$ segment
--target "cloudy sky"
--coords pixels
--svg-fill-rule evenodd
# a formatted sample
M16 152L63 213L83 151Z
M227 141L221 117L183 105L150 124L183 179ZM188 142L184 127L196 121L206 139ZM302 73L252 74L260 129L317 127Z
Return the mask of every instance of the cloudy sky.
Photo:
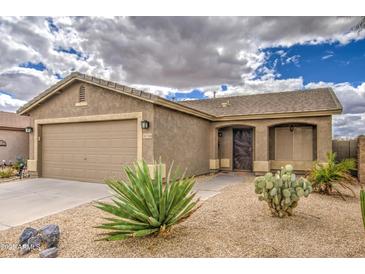
M303 89L321 86L329 86L334 89L344 107L344 114L334 118L334 137L352 137L365 132L365 31L358 32L351 29L359 22L360 17L155 17L120 17L114 18L96 17L24 17L0 17L0 111L14 111L28 100L73 71L78 71L143 89L171 99L180 100L211 97L215 91L218 96L222 96Z

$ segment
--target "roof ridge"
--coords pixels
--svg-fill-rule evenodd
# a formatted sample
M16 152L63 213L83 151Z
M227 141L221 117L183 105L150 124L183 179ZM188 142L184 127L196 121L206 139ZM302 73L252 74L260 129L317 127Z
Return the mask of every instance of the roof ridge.
M264 92L252 94L236 95L229 96L225 96L213 98L206 98L194 100L189 100L179 101L179 103L187 102L200 101L214 100L221 99L227 99L241 97L255 96L264 95L268 95L281 94L291 92L308 92L313 91L331 89L328 87L320 87L318 88L304 89L290 90L274 92Z
M115 88L124 92L132 93L132 94L140 96L140 97L144 97L143 94L144 94L148 95L146 96L152 99L153 96L157 97L161 97L150 92L145 91L141 89L137 89L124 84L122 84L118 82L112 81L97 77L88 74L84 74L79 72L72 72L69 76L77 78L82 78L86 80L100 84L106 87L110 87Z
M77 71L72 72L61 80L51 86L36 96L19 108L15 113L19 113L30 106L37 101L41 99L49 94L53 91L67 82L73 79L81 79L97 84L101 85L108 88L114 88L122 92L128 93L146 99L153 100L157 98L163 98L150 92L145 91L112 81L86 74L81 73Z
M340 108L342 111L343 107L342 104L340 102L334 91L331 87L327 87L327 88L331 95L334 101L338 108Z

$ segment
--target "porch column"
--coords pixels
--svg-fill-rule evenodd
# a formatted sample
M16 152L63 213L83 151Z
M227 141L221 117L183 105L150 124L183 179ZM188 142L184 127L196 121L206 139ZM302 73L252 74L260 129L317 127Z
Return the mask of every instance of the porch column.
M219 165L218 148L218 129L213 126L211 126L210 133L210 152L209 167L211 171L215 171L219 169Z
M256 176L257 175L264 174L270 170L269 157L269 138L268 127L265 125L258 125L255 129L255 150L254 155L253 170Z

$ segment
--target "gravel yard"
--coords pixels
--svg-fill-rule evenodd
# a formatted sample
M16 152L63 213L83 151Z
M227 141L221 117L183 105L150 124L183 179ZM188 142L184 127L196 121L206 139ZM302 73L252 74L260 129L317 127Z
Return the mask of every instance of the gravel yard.
M267 205L263 202L259 202L253 190L253 184L250 180L244 183L233 185L226 188L219 194L203 203L202 207L189 219L175 227L170 235L164 238L158 237L152 237L115 242L95 241L101 231L92 227L100 224L103 213L92 205L88 204L53 215L33 222L27 225L17 227L0 232L0 257L17 257L17 250L7 250L8 245L16 244L21 231L27 226L39 228L46 224L52 223L59 224L61 231L60 250L59 257L365 257L365 231L362 225L359 202L357 198L349 198L346 202L337 197L330 197L312 193L307 199L301 199L293 217L282 219L271 217ZM32 252L28 257L38 257L38 252Z

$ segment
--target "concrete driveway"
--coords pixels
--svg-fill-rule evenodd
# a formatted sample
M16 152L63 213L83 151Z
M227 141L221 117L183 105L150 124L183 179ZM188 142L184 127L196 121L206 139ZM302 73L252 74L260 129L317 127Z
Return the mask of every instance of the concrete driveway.
M91 183L43 178L42 178L30 179L20 181L14 181L0 184L0 230L4 230L16 226L72 208L96 200L110 201L110 193L108 188L105 184ZM197 197L204 201L220 193L222 189L233 184L243 183L254 177L238 175L233 172L228 174L219 174L204 182L196 183L193 190L197 192Z
M90 183L62 180L41 178L29 179L21 181L14 181L0 184L0 230L4 230L10 227L16 226L71 208L96 200L102 199L110 196L109 190L105 184Z

